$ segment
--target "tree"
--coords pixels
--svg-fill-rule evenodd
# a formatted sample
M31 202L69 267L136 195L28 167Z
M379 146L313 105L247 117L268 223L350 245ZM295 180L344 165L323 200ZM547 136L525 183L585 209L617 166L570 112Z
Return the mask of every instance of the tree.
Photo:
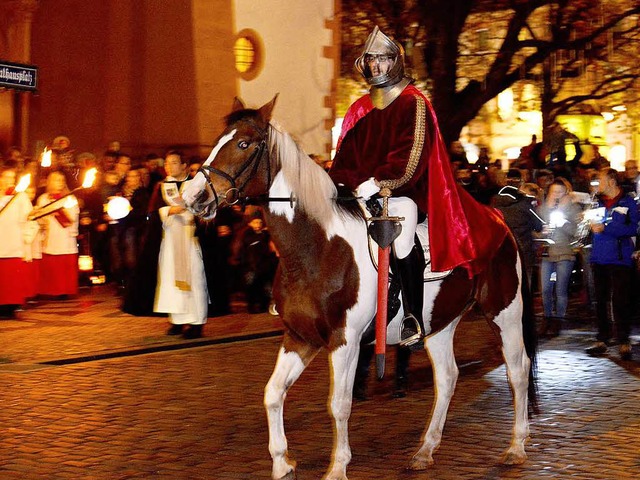
M409 69L424 78L437 114L444 139L448 143L458 138L463 127L479 113L483 105L517 82L528 79L552 87L543 93L541 100L545 127L558 113L594 98L602 98L605 87L612 94L627 90L640 77L636 65L630 65L609 75L602 75L602 87L596 91L584 92L569 100L556 80L566 78L557 73L569 70L578 57L570 58L570 52L584 53L582 68L587 72L587 65L603 69L614 61L604 54L612 48L608 40L615 34L621 47L638 52L638 41L640 5L634 0L489 0L372 0L366 13L361 11L362 4L356 0L342 0L343 47L342 58L342 71L345 76L353 75L352 61L359 55L366 36L376 24L404 45L407 52L407 64ZM558 64L559 57L565 60Z

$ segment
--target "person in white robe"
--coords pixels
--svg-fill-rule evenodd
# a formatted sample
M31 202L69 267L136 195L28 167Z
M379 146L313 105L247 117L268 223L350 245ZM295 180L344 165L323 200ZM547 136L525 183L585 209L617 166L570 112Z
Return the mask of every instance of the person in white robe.
M78 295L78 250L77 239L79 231L79 207L77 198L69 192L64 174L60 171L54 171L48 174L46 192L38 197L33 215L38 216L50 212L49 214L38 219L44 235L40 277L39 293L48 296L63 298Z
M200 338L203 333L203 325L206 324L209 300L201 248L195 233L195 217L185 208L180 194L190 179L188 172L188 165L179 152L173 151L167 154L165 164L167 177L158 187L160 195L154 195L160 218L162 223L163 233L158 265L158 280L154 305L154 312L168 313L172 325L167 333L172 336L181 334L188 339Z
M32 205L26 193L15 191L17 167L11 163L7 163L0 168L0 232L2 232L2 238L0 242L0 318L15 318L15 313L25 302L28 292L30 279L27 264L31 256L31 250L29 233L33 231L33 224L26 219L32 209Z

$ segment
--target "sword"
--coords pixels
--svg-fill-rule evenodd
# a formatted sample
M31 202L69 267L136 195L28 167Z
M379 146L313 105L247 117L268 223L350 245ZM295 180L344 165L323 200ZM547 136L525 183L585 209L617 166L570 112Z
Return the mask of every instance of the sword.
M382 212L380 216L370 218L369 234L378 245L378 272L377 295L376 328L375 327L376 339L375 351L376 357L376 371L379 381L384 377L386 353L386 340L388 308L388 289L390 249L391 243L397 238L401 231L400 221L404 219L403 217L389 217L388 212L388 201L392 191L388 188L382 188L379 193L382 198Z

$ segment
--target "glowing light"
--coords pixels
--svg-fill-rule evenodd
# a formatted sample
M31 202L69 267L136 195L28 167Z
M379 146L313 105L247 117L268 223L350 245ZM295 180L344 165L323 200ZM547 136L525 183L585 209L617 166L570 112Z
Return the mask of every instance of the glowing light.
M93 269L93 257L89 255L80 255L78 258L78 267L80 271L92 271Z
M613 109L611 110L619 112L623 112L627 110L626 106L622 105L618 105L611 108Z
M609 112L602 112L602 117L606 120L604 121L610 122L610 121L614 120L615 117L613 113Z
M15 193L23 192L27 189L30 184L31 180L31 174L26 174L21 177L18 183L15 188Z
M497 103L498 101L498 113L501 119L504 120L510 118L513 112L514 98L513 91L510 87L498 94Z
M90 188L93 184L95 180L97 172L97 168L91 168L86 172L84 180L82 184L82 188Z
M624 164L627 159L627 150L625 146L626 145L618 144L612 146L609 150L607 157L611 164L612 168L613 168L619 171L624 171Z
M560 211L556 210L555 210L550 213L549 218L549 226L552 228L557 228L562 226L567 222L564 213Z
M44 151L41 155L41 166L46 168L51 167L52 162L51 157L51 150L45 147Z
M504 150L503 151L503 152L507 159L511 159L511 160L519 158L521 150L521 147L517 146L513 146L515 147L510 147Z
M117 196L110 199L107 205L107 213L109 217L115 220L121 219L127 216L132 209L130 203L126 198Z
M248 37L241 37L236 40L234 47L234 52L236 59L236 69L241 73L247 72L255 63L255 48L253 43Z

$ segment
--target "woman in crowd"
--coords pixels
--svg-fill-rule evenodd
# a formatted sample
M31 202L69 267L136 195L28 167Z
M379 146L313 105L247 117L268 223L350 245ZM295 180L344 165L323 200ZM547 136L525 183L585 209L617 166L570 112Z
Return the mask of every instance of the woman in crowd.
M546 239L546 246L543 253L540 268L540 273L544 314L544 320L541 330L541 334L553 337L559 334L562 322L566 315L568 303L568 290L571 274L575 260L575 254L572 244L579 219L580 209L571 199L570 194L572 190L571 184L565 178L557 177L550 185L545 199L539 209L539 214L545 223L542 232Z

